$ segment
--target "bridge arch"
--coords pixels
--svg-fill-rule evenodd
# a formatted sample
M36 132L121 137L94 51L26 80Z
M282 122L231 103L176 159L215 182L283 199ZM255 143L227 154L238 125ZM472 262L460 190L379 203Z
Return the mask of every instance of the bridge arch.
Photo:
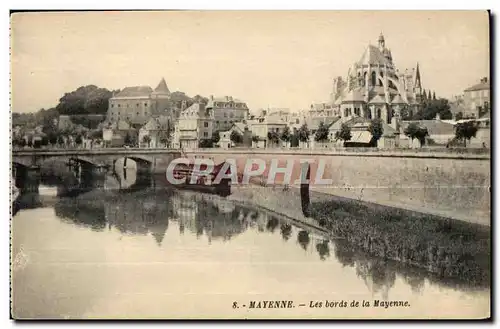
M18 158L13 158L11 162L11 165L14 166L20 166L28 168L29 167L33 165L33 164L32 160L22 157Z

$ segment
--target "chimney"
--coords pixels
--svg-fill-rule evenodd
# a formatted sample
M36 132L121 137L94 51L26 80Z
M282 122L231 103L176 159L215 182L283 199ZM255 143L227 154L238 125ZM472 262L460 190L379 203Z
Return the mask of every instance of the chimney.
M228 101L229 101L229 96L225 96L225 100Z

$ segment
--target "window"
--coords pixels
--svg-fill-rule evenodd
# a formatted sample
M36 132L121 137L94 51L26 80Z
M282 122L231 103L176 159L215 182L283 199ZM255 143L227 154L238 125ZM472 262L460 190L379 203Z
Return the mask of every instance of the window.
M380 119L381 117L381 110L379 107L377 110L377 118Z
M120 103L119 105L118 103L118 107L121 107Z
M114 104L111 104L112 109L114 106Z
M139 112L137 112L137 115L139 115Z
M147 102L143 104L145 105L143 106L146 106L147 108L148 104Z
M376 85L376 75L375 71L372 71L371 76L371 85L374 86Z
M230 115L231 119L232 118L234 117L234 113L231 112Z
M219 124L219 121L217 119L216 124Z
M141 105L138 103L135 105L138 107Z
M204 122L204 127L208 127L208 122Z
M225 111L223 115L224 115L224 118L227 118L227 113Z
M205 132L203 133L204 137L208 137L208 132Z

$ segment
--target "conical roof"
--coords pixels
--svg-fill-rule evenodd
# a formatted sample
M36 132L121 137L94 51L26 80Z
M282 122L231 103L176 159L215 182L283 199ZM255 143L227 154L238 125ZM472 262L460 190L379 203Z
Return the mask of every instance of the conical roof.
M157 87L156 87L154 91L155 93L164 94L170 94L170 92L167 86L166 82L164 78L162 78Z

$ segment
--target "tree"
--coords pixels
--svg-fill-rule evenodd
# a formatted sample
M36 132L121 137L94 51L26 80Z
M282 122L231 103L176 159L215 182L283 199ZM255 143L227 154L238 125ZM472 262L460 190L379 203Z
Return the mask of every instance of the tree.
M29 147L33 147L33 136L29 135L27 139L27 146Z
M442 120L447 120L452 119L453 116L451 112L449 103L447 99L441 99L443 98L435 100L429 100L424 103L424 107L417 112L411 119L414 120L431 120L435 119L438 113Z
M261 140L260 139L259 136L255 135L252 135L252 140L253 142L257 142Z
M171 126L170 121L167 121L167 123L161 126L160 129L158 136L160 142L164 144L166 147L170 147L170 145L172 138L173 130Z
M148 147L150 146L151 138L149 135L145 135L144 137L143 135L143 139L142 142L148 145L146 146Z
M469 142L472 137L475 137L478 130L478 127L475 121L465 121L467 122L460 123L455 126L455 134L457 139L465 141L464 142L464 146L465 148L467 144L467 140L469 140Z
M372 137L370 143L370 145L377 147L378 141L382 136L383 134L383 125L381 120L379 119L373 119L370 124L367 130L371 133Z
M328 140L329 138L329 133L328 126L323 123L325 122L320 122L319 126L315 134L315 141L319 142L323 142Z
M418 139L420 143L420 147L422 147L425 143L425 139L428 135L429 136L427 128L421 126L417 123L415 122L411 122L404 130L404 134L409 137L412 141L416 138Z
M457 121L462 120L464 116L463 117L463 112L458 112L455 117L456 122Z
M235 145L237 144L241 144L243 141L243 136L235 130L233 130L230 135L230 139Z
M71 92L66 94L60 98L59 103L56 108L59 114L67 115L86 114L107 114L109 100L112 96L112 92L104 88L100 88L94 85L86 85L88 86L83 86Z
M81 145L83 141L82 135L80 134L78 134L75 139L75 144L77 145Z
M25 147L26 145L26 140L24 138L20 138L18 141L18 145L21 147Z
M275 131L269 131L267 136L269 141L270 141L274 144L278 144L280 139L280 138L279 134Z
M436 100L436 95L434 90L432 97L432 100Z
M309 140L310 132L307 126L308 125L304 123L299 129L298 132L298 137L300 142L308 142Z
M347 124L343 123L341 126L341 129L335 133L335 139L338 140L347 141L351 140L352 136L351 133L351 129Z
M287 125L282 132L280 136L280 138L283 142L288 143L290 141L291 137L290 129Z
M217 144L220 140L220 136L219 131L215 130L212 134L212 138L211 139L213 144Z
M124 145L129 145L129 146L133 144L133 139L130 133L131 132L127 132L125 137L124 140Z

